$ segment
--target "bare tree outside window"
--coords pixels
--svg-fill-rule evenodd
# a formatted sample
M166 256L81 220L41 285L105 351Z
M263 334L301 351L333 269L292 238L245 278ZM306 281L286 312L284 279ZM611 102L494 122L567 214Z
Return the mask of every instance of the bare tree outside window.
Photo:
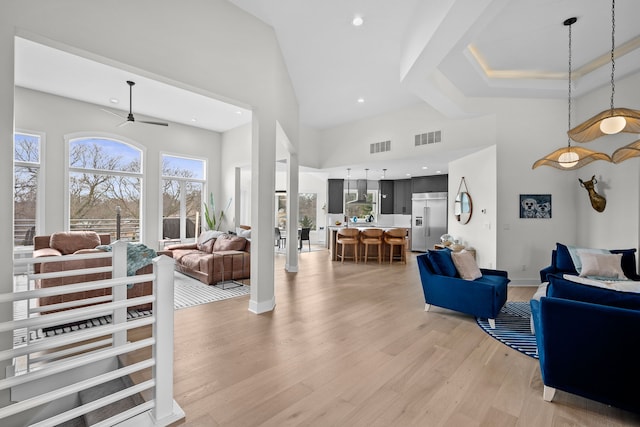
M14 246L29 246L33 244L33 238L35 234L37 220L38 182L41 165L41 136L22 133L15 133L14 139Z
M193 238L201 231L195 229L198 222L198 229L202 229L202 220L201 213L204 201L203 196L205 189L205 182L204 177L206 165L205 160L186 158L168 155L162 155L162 185L163 191L162 195L163 209L163 238L167 239L184 238Z
M141 150L119 141L96 138L86 138L69 141L69 160L70 230L91 230L101 233L109 233L116 239L116 206L121 209L121 239L136 241L140 240L140 214L142 177L141 168L142 155Z

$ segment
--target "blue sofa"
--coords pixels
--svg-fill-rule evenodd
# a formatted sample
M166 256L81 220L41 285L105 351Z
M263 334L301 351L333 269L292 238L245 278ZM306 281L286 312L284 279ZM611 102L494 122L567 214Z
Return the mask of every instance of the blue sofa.
M510 281L506 271L486 269L480 269L483 276L473 281L460 278L451 260L451 265L447 264L451 258L449 248L440 250L430 250L416 257L425 299L425 311L429 311L430 305L434 305L479 317L488 319L491 327L495 329L495 319L506 301L507 297L507 285Z
M567 245L556 243L556 249L552 250L551 265L540 270L540 277L541 283L548 282L547 276L551 274L567 274L578 275L576 268ZM609 251L612 253L622 253L621 267L627 278L631 280L640 281L640 277L636 272L636 248L629 249L614 249Z
M640 381L640 365L638 361L640 346L640 294L620 291L582 284L567 280L560 275L550 274L546 295L539 300L531 300L532 317L535 326L541 374L544 385L543 399L550 402L557 389L620 408L640 413L640 399L635 391Z

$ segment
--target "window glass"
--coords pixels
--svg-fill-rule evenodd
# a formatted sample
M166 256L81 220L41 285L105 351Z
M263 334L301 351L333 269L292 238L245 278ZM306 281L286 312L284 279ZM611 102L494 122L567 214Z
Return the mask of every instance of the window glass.
M13 240L14 246L33 246L33 238L36 233L38 218L38 203L44 192L39 183L39 176L41 168L41 135L36 135L24 133L15 133L14 138L14 236Z
M368 190L365 203L348 203L356 200L357 196L356 192L345 192L345 214L350 221L354 216L363 221L369 214L375 214L374 209L375 205L374 202L377 198L377 190Z
M299 227L304 228L309 228L312 230L316 230L317 224L317 193L299 193L299 213L298 215ZM287 198L286 193L276 193L276 228L285 229L287 216L286 206Z

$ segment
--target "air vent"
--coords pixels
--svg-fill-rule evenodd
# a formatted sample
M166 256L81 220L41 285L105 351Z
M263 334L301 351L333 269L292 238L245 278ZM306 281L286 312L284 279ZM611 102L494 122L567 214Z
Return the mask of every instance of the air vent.
M370 144L370 154L371 154L390 151L390 145L391 141L387 139L387 141L378 142Z
M441 142L441 131L433 131L435 132L430 132L422 134L415 135L415 146L419 146L421 145L437 143Z

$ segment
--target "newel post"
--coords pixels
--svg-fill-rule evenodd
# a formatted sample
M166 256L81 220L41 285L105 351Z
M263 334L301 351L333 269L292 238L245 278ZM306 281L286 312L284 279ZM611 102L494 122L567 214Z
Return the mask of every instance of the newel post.
M156 298L153 308L153 313L156 319L153 325L153 332L156 342L153 348L153 356L155 360L154 377L156 382L155 391L155 405L153 412L154 419L159 421L174 417L173 384L173 353L174 331L174 260L162 254L153 260L155 279L153 283L153 291Z

